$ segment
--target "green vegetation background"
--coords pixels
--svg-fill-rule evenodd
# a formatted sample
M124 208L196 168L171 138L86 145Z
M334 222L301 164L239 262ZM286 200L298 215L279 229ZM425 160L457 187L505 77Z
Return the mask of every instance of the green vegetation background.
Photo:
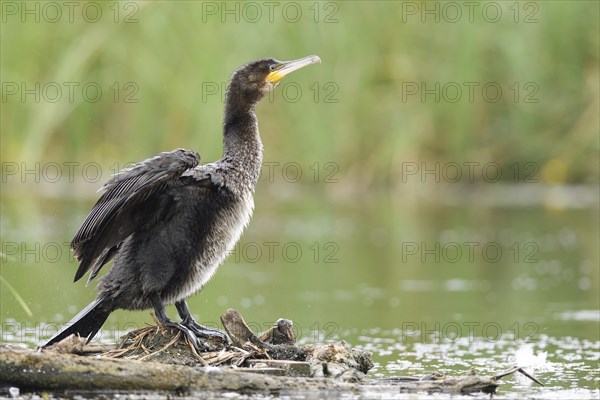
M207 4L223 8L221 2L140 2L137 12L130 1L119 5L120 12L115 23L115 2L101 2L103 17L96 23L85 22L77 8L73 23L65 16L56 23L3 14L2 31L2 81L30 87L56 82L64 90L59 102L34 101L32 96L8 95L3 85L1 160L19 162L98 162L107 164L135 161L178 147L197 149L205 162L221 157L222 88L234 69L244 62L268 55L284 60L317 53L324 62L289 77L286 101L282 86L271 101L259 105L259 118L268 161L293 161L309 166L316 161L337 163L346 181L381 187L399 181L403 162L497 162L507 171L516 163L536 162L541 180L552 183L594 183L598 181L599 122L599 3L595 1L499 2L504 15L496 24L487 21L476 11L473 23L464 15L457 23L426 17L407 15L404 3L375 1L300 3L303 16L296 24L285 20L278 6L271 21L264 6L258 21L250 8L236 15L208 14ZM454 81L464 90L461 98L455 103L433 96L405 95L407 83L434 88L437 81L450 97ZM97 82L104 92L98 102L85 101L80 90L88 82ZM481 87L491 81L504 89L498 102L484 101ZM469 101L464 82L478 82L473 103ZM76 82L74 101L68 101L66 82ZM502 180L514 181L513 172L504 174ZM124 102L132 92L137 103ZM135 10L132 23L123 22ZM228 3L231 10L245 3ZM218 85L218 94L208 93Z

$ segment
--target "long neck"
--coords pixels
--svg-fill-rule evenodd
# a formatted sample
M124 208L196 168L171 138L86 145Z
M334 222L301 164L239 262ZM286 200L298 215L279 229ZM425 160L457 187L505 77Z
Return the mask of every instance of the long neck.
M230 163L233 167L241 173L240 177L247 186L253 190L256 183L259 177L263 158L263 148L258 129L258 122L255 111L255 101L245 101L245 99L239 96L234 83L232 83L228 89L226 96L225 113L223 127L224 142L223 151L223 161Z

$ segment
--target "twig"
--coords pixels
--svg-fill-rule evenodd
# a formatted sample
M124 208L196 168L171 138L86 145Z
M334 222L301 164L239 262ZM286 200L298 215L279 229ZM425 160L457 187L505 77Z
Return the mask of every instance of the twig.
M170 341L160 349L154 352L148 354L138 359L141 361L148 358L152 356L154 356L162 352L175 344L179 339L181 332L177 332L177 333L174 338ZM142 343L142 347L146 350L145 345L144 347Z
M509 375L510 375L516 372L519 368L518 366L513 366L515 367L512 367L507 370L501 372L495 375L494 378L497 380Z
M507 370L499 373L494 376L496 380L500 379L508 375L510 375L516 372L519 372L525 376L541 386L545 386L542 382L533 376L528 373L521 367L517 366L513 366Z
M518 368L518 372L519 372L527 377L541 386L545 386L543 383L536 378L529 374L522 368Z
M208 366L207 362L199 355L193 343L186 337L186 340L190 348L192 353L205 367Z

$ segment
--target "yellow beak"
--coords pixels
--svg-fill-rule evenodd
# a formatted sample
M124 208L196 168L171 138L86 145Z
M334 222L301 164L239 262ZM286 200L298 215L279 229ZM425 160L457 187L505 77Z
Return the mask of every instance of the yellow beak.
M277 84L284 77L290 73L295 71L308 65L321 62L321 59L317 55L312 55L299 59L280 63L275 71L271 72L267 75L267 81L273 84Z

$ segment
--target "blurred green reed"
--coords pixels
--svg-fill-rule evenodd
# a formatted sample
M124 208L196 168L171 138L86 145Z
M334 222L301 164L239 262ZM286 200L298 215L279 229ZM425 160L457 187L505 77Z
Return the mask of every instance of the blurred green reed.
M205 162L219 158L221 150L222 89L234 69L243 63L267 55L286 60L317 53L324 62L290 76L274 94L274 101L260 104L258 111L268 161L293 161L307 165L330 161L337 163L346 180L384 186L400 180L403 162L496 162L506 171L514 164L536 163L541 180L552 183L593 183L598 181L599 119L599 3L595 1L520 2L518 23L509 9L513 2L497 2L505 14L496 24L484 20L478 13L472 23L465 16L456 23L406 16L406 3L374 1L299 3L305 15L296 24L285 20L277 9L271 22L263 6L263 16L254 22L232 16L207 15L207 5L223 7L223 2L163 1L139 3L132 23L123 22L132 2L121 3L118 22L113 21L115 2L98 2L105 17L95 23L86 22L76 11L73 23L64 18L54 23L4 15L2 26L2 83L33 85L55 83L64 89L59 101L34 101L32 96L8 95L3 85L2 116L2 161L58 161L122 163L138 160L175 147L197 148ZM456 103L419 94L407 96L407 85L453 89L457 84L464 91ZM483 100L481 88L491 81L504 90L498 102ZM102 97L94 102L82 99L82 87L91 81L102 88ZM468 100L466 82L478 82L473 103ZM66 82L76 82L74 101L68 101ZM523 22L532 3L537 8L533 21ZM294 86L303 92L296 102L283 99L284 91L295 100ZM513 182L513 173L503 175L502 180ZM321 10L318 18L310 14L315 6ZM323 20L332 9L335 13L328 23Z

